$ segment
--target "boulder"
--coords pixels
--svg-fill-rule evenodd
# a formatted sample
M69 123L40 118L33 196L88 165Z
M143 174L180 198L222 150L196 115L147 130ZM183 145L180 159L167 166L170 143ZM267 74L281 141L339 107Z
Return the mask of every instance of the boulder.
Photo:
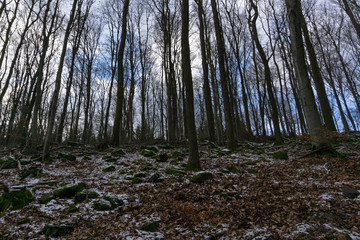
M4 212L8 209L15 210L20 209L25 206L34 201L34 198L30 191L26 189L22 189L19 191L15 191L4 193L0 198L0 212Z
M154 222L152 222L144 224L140 229L140 230L144 231L155 232L157 231L160 225L160 222L158 221Z
M348 198L353 199L357 198L360 194L359 191L356 190L348 186L342 186L341 189L344 195Z
M78 183L68 184L62 187L55 190L53 194L56 197L62 198L62 197L66 198L68 197L72 197L74 196L79 192L85 189L86 189L86 184L82 182Z
M74 199L75 203L83 202L84 200L89 199L97 198L100 195L97 192L93 191L86 190L82 190L81 192L76 193L75 197Z
M44 236L51 237L58 237L65 236L72 233L74 231L75 227L76 226L70 225L46 225L43 229L43 231L42 232L46 235Z
M168 157L167 153L163 153L159 154L156 160L159 162L167 162L168 158Z
M201 172L197 174L192 177L191 182L198 183L202 183L213 178L213 174L209 172Z
M76 160L76 156L73 155L68 153L64 153L60 152L58 155L58 157L64 160L70 161L74 161Z

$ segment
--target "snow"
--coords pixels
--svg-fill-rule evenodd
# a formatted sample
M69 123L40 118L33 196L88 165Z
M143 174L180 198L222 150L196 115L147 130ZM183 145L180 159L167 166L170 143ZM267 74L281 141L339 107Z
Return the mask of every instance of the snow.
M325 227L329 229L334 230L341 233L348 234L351 239L360 239L360 233L358 232L351 231L347 230L340 229L336 227L332 226L328 224L324 224Z

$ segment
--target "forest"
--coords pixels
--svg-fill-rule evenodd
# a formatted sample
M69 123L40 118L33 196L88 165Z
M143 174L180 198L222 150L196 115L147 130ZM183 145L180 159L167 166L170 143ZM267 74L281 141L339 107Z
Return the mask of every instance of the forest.
M60 0L1 0L0 6L0 193L0 239L35 239L64 237L72 239L352 239L360 239L360 161L360 4L357 0Z

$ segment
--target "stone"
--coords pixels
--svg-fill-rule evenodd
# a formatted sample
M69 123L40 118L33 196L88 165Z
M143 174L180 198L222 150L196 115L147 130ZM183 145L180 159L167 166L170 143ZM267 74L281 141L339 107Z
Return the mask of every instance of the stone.
M156 183L163 182L164 179L160 177L162 176L158 173L153 174L151 177L150 177L148 181L152 183Z
M32 165L34 166L30 166L28 169L24 169L20 175L21 179L23 179L27 177L31 177L36 178L41 176L43 171L42 167L40 166L42 165Z
M273 158L276 159L288 160L289 156L288 158L288 152L286 151L278 151L273 153Z
M353 199L357 198L360 194L359 191L356 190L348 186L342 186L341 189L344 195L348 198Z
M39 204L45 204L49 202L53 199L54 199L54 195L50 194L49 194L42 196L38 201Z
M168 158L168 157L167 153L163 153L159 154L156 160L159 162L167 162Z
M123 205L123 201L119 199L112 197L107 196L102 199L99 200L94 203L94 208L99 211L102 211L113 210L118 207L118 206Z
M183 154L179 151L174 151L172 154L172 158L176 158L174 159L181 157L182 155Z
M126 154L124 150L122 149L117 149L113 151L110 153L114 156L125 156Z
M34 198L30 191L26 189L22 189L19 191L15 191L4 193L0 198L0 212L5 212L7 209L14 210L20 209L32 202L34 201Z
M147 149L143 149L140 154L145 157L155 157L156 155L156 153L152 151Z
M73 155L68 153L61 153L61 151L58 155L58 157L64 160L70 161L74 161L76 160L76 156Z
M161 149L173 149L174 147L168 143L165 144L159 145L157 146Z
M9 169L16 168L18 167L18 163L17 162L14 158L10 157L5 158L7 159L0 159L0 168L3 169Z
M160 222L158 221L154 222L147 223L140 228L140 230L144 231L155 232L157 231L160 225Z
M100 195L97 192L93 191L86 190L82 190L81 192L76 193L75 197L74 198L75 203L79 203L82 202L87 199L93 199L98 197Z
M86 184L82 182L78 183L68 184L62 187L55 190L53 194L55 197L64 198L72 197L76 195L76 193L77 193L85 189L86 189Z
M51 237L58 237L65 236L72 233L74 231L75 227L76 226L70 225L46 225L43 229L43 231L42 232L46 235L44 236Z
M191 182L198 183L202 183L213 178L213 174L209 172L201 172L197 174L192 177Z
M113 166L109 166L103 169L102 171L105 172L110 172L115 171L115 166L111 165Z

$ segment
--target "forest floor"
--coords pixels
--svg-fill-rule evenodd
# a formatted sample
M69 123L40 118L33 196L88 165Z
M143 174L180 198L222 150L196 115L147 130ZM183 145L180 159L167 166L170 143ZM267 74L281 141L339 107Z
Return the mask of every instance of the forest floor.
M340 136L334 146L338 153L329 154L306 154L311 152L311 145L304 139L291 139L280 145L269 143L240 142L237 152L229 152L226 148L204 144L200 145L202 172L186 171L184 167L187 159L186 147L156 146L141 150L140 146L123 148L125 155L117 149L108 149L104 151L96 151L90 146L61 146L52 151L52 161L42 162L34 156L18 155L22 168L0 169L0 182L3 182L0 201L0 239L124 239L327 239L360 239L360 197L355 190L360 190L360 133L354 133ZM31 192L32 197L28 204L19 209L10 203L6 204L6 194L22 190L26 189ZM86 186L86 196L82 198L72 197L77 192L70 192L68 196L59 194L56 189L69 187L68 183L73 183L72 187L81 182L85 183L79 191ZM4 148L2 152L2 168L10 161L9 152ZM206 178L195 179L198 174ZM104 204L104 209L99 208L99 203Z

